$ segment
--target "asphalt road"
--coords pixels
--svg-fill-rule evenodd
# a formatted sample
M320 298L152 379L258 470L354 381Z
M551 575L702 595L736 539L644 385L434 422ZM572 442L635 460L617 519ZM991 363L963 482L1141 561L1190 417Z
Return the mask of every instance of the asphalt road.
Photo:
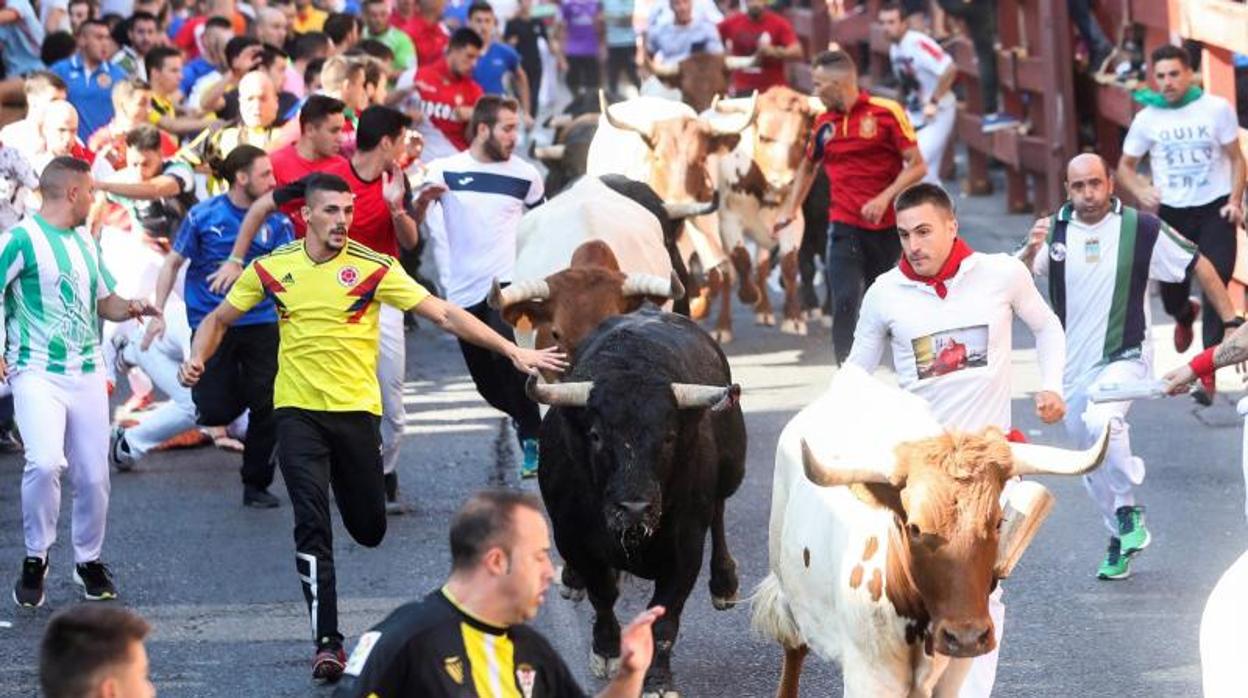
M1079 481L1047 478L1059 504L1006 587L1007 617L996 696L1182 696L1199 694L1198 621L1204 599L1223 569L1246 547L1238 420L1227 397L1213 407L1199 410L1186 398L1137 403L1130 416L1134 448L1150 465L1142 493L1155 539L1128 581L1107 584L1093 578L1107 538ZM155 455L132 474L115 474L106 555L116 574L123 602L155 625L149 644L155 681L162 696L325 696L310 680L310 632L294 572L290 510L280 484L281 510L243 510L235 456L203 449ZM449 568L444 529L452 511L469 492L491 484L516 485L512 448L499 415L477 398L453 342L424 329L409 335L408 435L400 468L403 496L415 506L412 514L391 518L389 533L379 549L362 549L336 528L342 626L352 639L395 607L438 586ZM737 309L737 341L728 347L736 378L743 386L750 445L746 481L728 506L729 542L739 563L743 595L764 576L773 448L785 421L822 391L831 375L828 331L821 327L802 339L755 327L746 311ZM711 608L704 573L686 610L673 665L684 696L768 696L774 691L781 657L777 646L750 635L746 605L721 613ZM48 605L32 613L0 604L0 618L13 624L0 630L0 695L35 695L37 642L51 612L77 600L70 580L69 511L65 504L59 544L53 549ZM588 689L590 608L565 601L552 591L536 624L554 641ZM964 200L963 230L974 247L1003 250L1027 231L1028 219L999 215L1000 199ZM21 561L20 457L0 456L0 561L14 579ZM1029 335L1017 331L1015 423L1038 442L1061 444L1060 428L1038 426L1026 394L1037 384ZM840 695L835 667L816 659L807 663L803 695ZM641 608L650 593L647 584L627 581L619 615L623 618ZM1160 343L1159 365L1171 365L1175 359Z

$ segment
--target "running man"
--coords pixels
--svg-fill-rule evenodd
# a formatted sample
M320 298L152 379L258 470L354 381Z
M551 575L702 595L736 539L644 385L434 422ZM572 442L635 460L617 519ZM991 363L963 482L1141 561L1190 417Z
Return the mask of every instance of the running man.
M958 235L958 223L951 198L940 186L922 182L900 193L894 205L902 255L899 265L880 276L865 295L848 362L873 374L889 346L899 386L927 400L941 424L954 431L976 432L992 426L1010 432L1012 385L1011 365L1012 329L1015 319L1021 319L1034 334L1042 387L1034 396L1035 414L1045 423L1057 423L1065 414L1061 380L1065 357L1065 345L1060 323L1038 292L1024 265L1007 255L976 253ZM1005 611L999 585L988 601L997 636L997 651L975 658L959 694L962 698L989 697L994 681ZM1009 497L1008 482L1002 500Z
M1131 559L1151 542L1142 506L1138 505L1134 490L1145 477L1144 461L1132 454L1126 417L1131 401L1093 404L1088 397L1099 385L1141 381L1153 377L1149 281L1172 283L1184 281L1194 274L1219 317L1218 328L1244 324L1235 314L1226 290L1213 264L1196 250L1195 246L1153 215L1124 205L1114 195L1114 184L1105 161L1097 154L1080 154L1068 163L1066 175L1067 202L1052 219L1042 217L1033 227L1019 258L1038 276L1048 276L1050 300L1065 329L1067 359L1062 387L1070 408L1065 420L1066 432L1078 448L1091 448L1107 425L1111 428L1109 444L1103 466L1084 476L1085 487L1101 513L1111 536L1107 553L1096 574L1107 581L1128 578Z
M67 470L73 491L74 580L83 587L86 600L116 599L118 594L109 570L101 560L110 492L108 454L109 408L97 326L101 318L117 322L143 316L159 316L159 311L146 301L121 298L113 292L114 281L101 263L97 245L80 227L85 221L95 196L88 163L69 157L55 157L40 175L41 209L0 235L0 269L5 270L2 307L5 354L0 363L0 378L9 382L16 400L16 421L26 446L21 491L26 554L13 596L19 606L36 607L43 603L49 550L55 541L61 501L61 474Z
M902 89L903 101L907 114L916 130L919 149L928 170L923 181L940 184L940 167L956 121L957 105L952 89L958 72L952 58L939 44L922 32L909 27L904 9L899 2L888 2L879 9L878 18L890 43L889 51L890 63Z
M204 374L205 364L218 349L229 327L258 304L270 298L277 306L280 326L279 367L274 392L279 462L295 515L296 564L310 615L316 649L312 677L333 683L341 676L346 662L339 630L329 500L331 486L346 529L359 544L372 548L380 544L387 528L380 434L381 398L377 377L380 305L384 304L415 312L450 333L506 356L521 372L534 373L539 369L562 371L567 365L559 352L520 349L465 311L433 296L404 273L397 260L347 238L356 207L349 183L334 175L314 174L305 179L303 215L308 227L306 237L251 262L222 303L200 323L189 358L182 367L183 383L194 385Z

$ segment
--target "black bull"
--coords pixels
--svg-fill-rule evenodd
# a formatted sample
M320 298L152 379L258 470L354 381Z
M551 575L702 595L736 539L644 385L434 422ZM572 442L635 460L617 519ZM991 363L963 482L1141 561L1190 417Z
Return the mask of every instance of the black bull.
M707 529L711 530L712 546L709 587L717 608L730 608L738 589L736 564L729 552L724 533L724 501L735 492L743 479L746 448L745 425L727 360L717 344L691 320L647 306L637 312L606 319L582 345L576 364L560 386L593 385L578 407L535 394L539 401L554 403L541 428L539 485L553 525L555 543L566 564L563 581L567 588L586 591L594 607L593 648L595 674L604 674L609 660L618 657L620 627L614 613L620 571L655 581L651 605L664 605L667 611L654 628L656 655L646 679L646 692L671 690L670 658L685 603L699 575Z

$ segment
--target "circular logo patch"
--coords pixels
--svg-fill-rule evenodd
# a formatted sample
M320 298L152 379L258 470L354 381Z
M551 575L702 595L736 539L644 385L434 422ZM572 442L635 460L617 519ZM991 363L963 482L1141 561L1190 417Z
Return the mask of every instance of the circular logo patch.
M106 73L101 73L103 74L98 75L96 79L99 87L106 89L112 85L112 81L111 76Z
M1051 260L1058 262L1064 261L1067 252L1066 247L1063 243L1055 243L1050 246L1049 257L1050 255Z
M359 275L358 269L352 266L346 266L339 269L338 274L338 282L345 287L352 287L357 283Z

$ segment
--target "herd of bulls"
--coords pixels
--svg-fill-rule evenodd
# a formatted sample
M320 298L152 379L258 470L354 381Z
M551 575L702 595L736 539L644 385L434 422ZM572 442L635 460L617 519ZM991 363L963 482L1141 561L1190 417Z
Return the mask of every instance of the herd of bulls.
M525 216L519 232L513 284L495 286L489 301L515 329L522 344L562 347L573 363L567 374L530 379L529 396L550 408L542 423L539 483L563 561L562 594L573 600L588 597L594 609L591 671L604 678L619 659L619 626L614 611L621 572L654 581L653 603L668 608L654 628L657 655L646 677L646 695L674 694L671 659L684 605L700 574L707 530L711 535L710 592L716 609L729 609L738 601L738 575L725 535L725 505L744 479L747 436L738 386L719 344L732 338L726 307L711 334L696 324L710 298L728 300L735 275L742 299L755 302L760 322L772 323L765 284L771 227L791 181L818 104L786 87L747 99L718 101L701 115L683 103L643 95L570 120L559 144L537 154L573 169L550 168L563 191ZM943 432L922 400L852 370L841 370L826 394L792 419L777 445L770 529L770 574L754 595L754 626L787 650L780 692L795 696L801 661L809 647L842 665L848 696L954 695L969 660L995 647L987 597L1028 544L1043 513L1024 524L1010 520L1012 496L1044 502L1048 492L1035 482L1012 482L1021 474L1081 474L1099 465L1106 440L1086 453L1007 443L1002 434L954 435ZM781 330L803 333L810 309L797 278L807 225L799 221L779 239L779 255L785 294ZM748 235L759 251L755 273L744 243Z

